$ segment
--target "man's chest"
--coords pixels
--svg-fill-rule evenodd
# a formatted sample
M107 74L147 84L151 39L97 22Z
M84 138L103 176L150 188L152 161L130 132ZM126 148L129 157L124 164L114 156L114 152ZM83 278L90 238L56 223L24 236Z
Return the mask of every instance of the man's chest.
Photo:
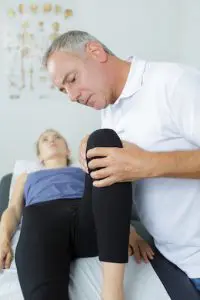
M108 111L104 118L103 127L111 128L117 132L121 139L135 144L144 149L152 151L165 151L190 148L189 143L182 137L173 121L164 93L161 90L158 94L154 91L148 92L145 91L139 92L131 98L124 100L123 105L120 105L113 110Z

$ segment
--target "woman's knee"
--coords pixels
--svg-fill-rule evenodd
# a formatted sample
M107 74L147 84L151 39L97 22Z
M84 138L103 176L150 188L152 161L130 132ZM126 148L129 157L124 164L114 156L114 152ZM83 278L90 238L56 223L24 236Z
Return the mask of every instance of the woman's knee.
M89 136L87 146L87 150L90 149L97 147L123 147L122 144L122 143L119 137L115 131L111 129L99 129L97 130L96 130Z

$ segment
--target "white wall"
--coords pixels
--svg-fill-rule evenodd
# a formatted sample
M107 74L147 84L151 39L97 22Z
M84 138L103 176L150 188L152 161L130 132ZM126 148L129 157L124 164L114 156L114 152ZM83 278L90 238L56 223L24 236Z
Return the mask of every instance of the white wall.
M179 38L179 59L185 63L190 64L196 66L200 69L200 36L199 32L200 24L200 1L198 0L184 0L180 6L181 23L181 27L179 33L178 32Z
M73 0L67 1L67 6L74 9L74 16L71 20L68 30L72 28L86 30L95 35L100 39L118 55L124 57L134 54L147 59L180 61L189 63L200 66L200 60L199 56L200 45L198 35L198 28L200 21L200 4L198 0L150 0L129 0L119 1L113 0L105 1L86 0L84 1ZM0 177L7 172L11 171L15 160L18 159L34 158L33 144L37 137L43 129L50 127L60 130L67 138L74 154L74 157L77 156L78 145L81 138L85 134L99 127L100 121L99 113L75 104L70 103L59 93L51 100L42 100L34 99L31 93L26 101L17 100L13 101L7 98L4 87L5 83L5 78L1 77L0 80L1 95L0 100L0 135L1 139L0 148ZM53 3L66 5L64 1L50 1ZM11 7L15 0L7 0ZM1 54L1 66L3 65L4 59ZM24 0L23 3L29 3L29 0ZM20 4L22 1L15 1Z

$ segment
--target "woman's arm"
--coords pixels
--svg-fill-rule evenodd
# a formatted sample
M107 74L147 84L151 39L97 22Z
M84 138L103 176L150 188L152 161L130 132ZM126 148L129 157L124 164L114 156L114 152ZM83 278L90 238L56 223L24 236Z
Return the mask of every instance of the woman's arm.
M0 226L0 236L1 240L2 238L6 239L10 241L13 235L20 220L22 212L23 203L23 199L24 185L27 177L27 173L23 173L17 178L10 201L9 202L8 207L4 212L1 219Z
M18 177L18 178L14 187L11 199L9 202L8 208L5 211L2 216L0 226L0 270L3 268L9 268L11 264L13 255L12 254L11 243L11 239L13 235L20 220L22 214L23 200L24 185L27 177L27 174L23 174Z

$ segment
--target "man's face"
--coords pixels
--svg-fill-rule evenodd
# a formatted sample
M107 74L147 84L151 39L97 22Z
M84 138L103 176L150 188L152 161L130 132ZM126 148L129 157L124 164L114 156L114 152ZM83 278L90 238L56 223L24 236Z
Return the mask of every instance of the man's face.
M55 52L49 57L47 67L53 82L55 86L57 86L59 90L67 94L71 100L82 104L99 110L104 108L110 103L112 95L112 90L107 71L106 65L108 57L107 53L103 50L101 46L96 43L93 45L91 44L86 47L85 53L81 55L74 53L60 52Z

